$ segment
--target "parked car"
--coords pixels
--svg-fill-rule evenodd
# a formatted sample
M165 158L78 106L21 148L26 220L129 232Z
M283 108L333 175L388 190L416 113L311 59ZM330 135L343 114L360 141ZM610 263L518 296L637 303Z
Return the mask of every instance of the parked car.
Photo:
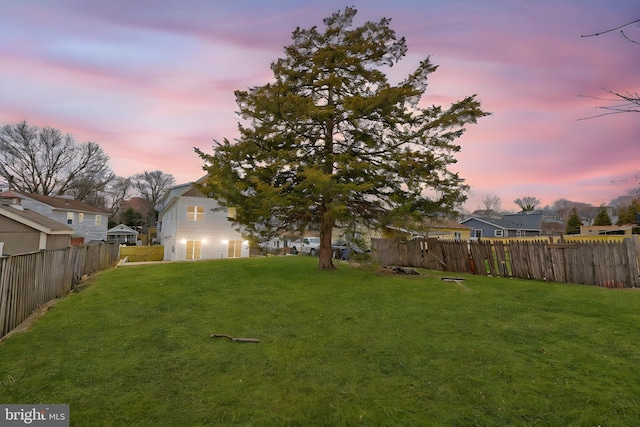
M291 243L291 253L304 253L308 254L312 256L316 256L319 252L320 244L320 237L306 237L300 240L297 240Z
M334 258L339 259L348 259L353 254L358 254L366 252L358 246L353 243L342 240L338 240L332 243L332 253Z

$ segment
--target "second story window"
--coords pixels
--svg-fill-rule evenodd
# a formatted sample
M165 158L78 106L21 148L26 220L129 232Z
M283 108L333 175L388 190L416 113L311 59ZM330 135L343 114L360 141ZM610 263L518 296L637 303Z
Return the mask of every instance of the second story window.
M67 215L67 224L69 225L73 224L74 217L74 213L72 212L68 212Z
M204 206L188 206L187 209L187 220L190 221L202 221L204 218Z
M78 214L78 222L81 223L84 221L84 212L83 214L82 212Z
M95 220L95 224L96 226L100 226L101 224L101 215L96 215Z

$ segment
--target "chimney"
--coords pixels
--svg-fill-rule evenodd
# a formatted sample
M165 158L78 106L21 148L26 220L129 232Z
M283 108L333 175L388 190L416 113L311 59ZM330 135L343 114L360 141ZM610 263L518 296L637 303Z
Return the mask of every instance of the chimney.
M20 206L21 204L21 196L16 193L12 191L9 190L4 192L0 192L0 204L2 204L14 206Z

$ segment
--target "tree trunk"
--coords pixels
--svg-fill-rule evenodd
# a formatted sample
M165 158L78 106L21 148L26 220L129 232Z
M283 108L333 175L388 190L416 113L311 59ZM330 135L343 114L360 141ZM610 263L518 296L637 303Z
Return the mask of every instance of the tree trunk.
M333 219L328 211L321 214L320 235L319 265L319 269L335 269L332 260L331 240L332 236Z

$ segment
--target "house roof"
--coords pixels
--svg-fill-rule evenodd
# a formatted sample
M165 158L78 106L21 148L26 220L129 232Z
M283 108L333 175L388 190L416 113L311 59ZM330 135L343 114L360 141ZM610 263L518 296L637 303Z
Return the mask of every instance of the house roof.
M503 215L502 220L497 221L501 221L505 228L510 229L540 230L543 217L543 213L520 213L516 214Z
M503 215L501 219L481 218L472 217L462 221L463 224L472 220L479 221L501 229L512 230L531 230L540 231L543 217L542 213L534 213L530 214L526 213L519 213L517 214L513 214Z
M89 205L85 203L64 197L60 197L46 196L38 194L29 193L18 191L13 191L16 193L22 198L28 198L45 204L55 209L84 212L109 215L109 213L103 210Z
M140 233L139 232L135 230L124 224L120 224L116 226L111 228L112 229L107 230L107 235L137 235Z
M205 175L194 182L181 184L170 187L165 193L158 207L161 209L159 209L160 215L164 211L178 199L181 196L191 189L196 184L202 184L208 177L208 175Z
M0 215L47 234L73 234L74 230L66 225L53 220L34 211L13 205L0 205Z
M428 218L420 223L412 224L414 225L409 224L404 227L388 226L385 227L391 230L395 230L410 234L413 236L427 234L438 229L451 229L470 230L472 227L444 218Z
M433 219L429 219L425 221L425 225L430 228L449 228L468 229L473 228L455 221L443 218Z
M500 224L496 224L497 220L492 220L488 218L484 218L472 217L466 219L461 222L463 224L473 221L481 222L486 224L492 227L503 229L504 227Z

